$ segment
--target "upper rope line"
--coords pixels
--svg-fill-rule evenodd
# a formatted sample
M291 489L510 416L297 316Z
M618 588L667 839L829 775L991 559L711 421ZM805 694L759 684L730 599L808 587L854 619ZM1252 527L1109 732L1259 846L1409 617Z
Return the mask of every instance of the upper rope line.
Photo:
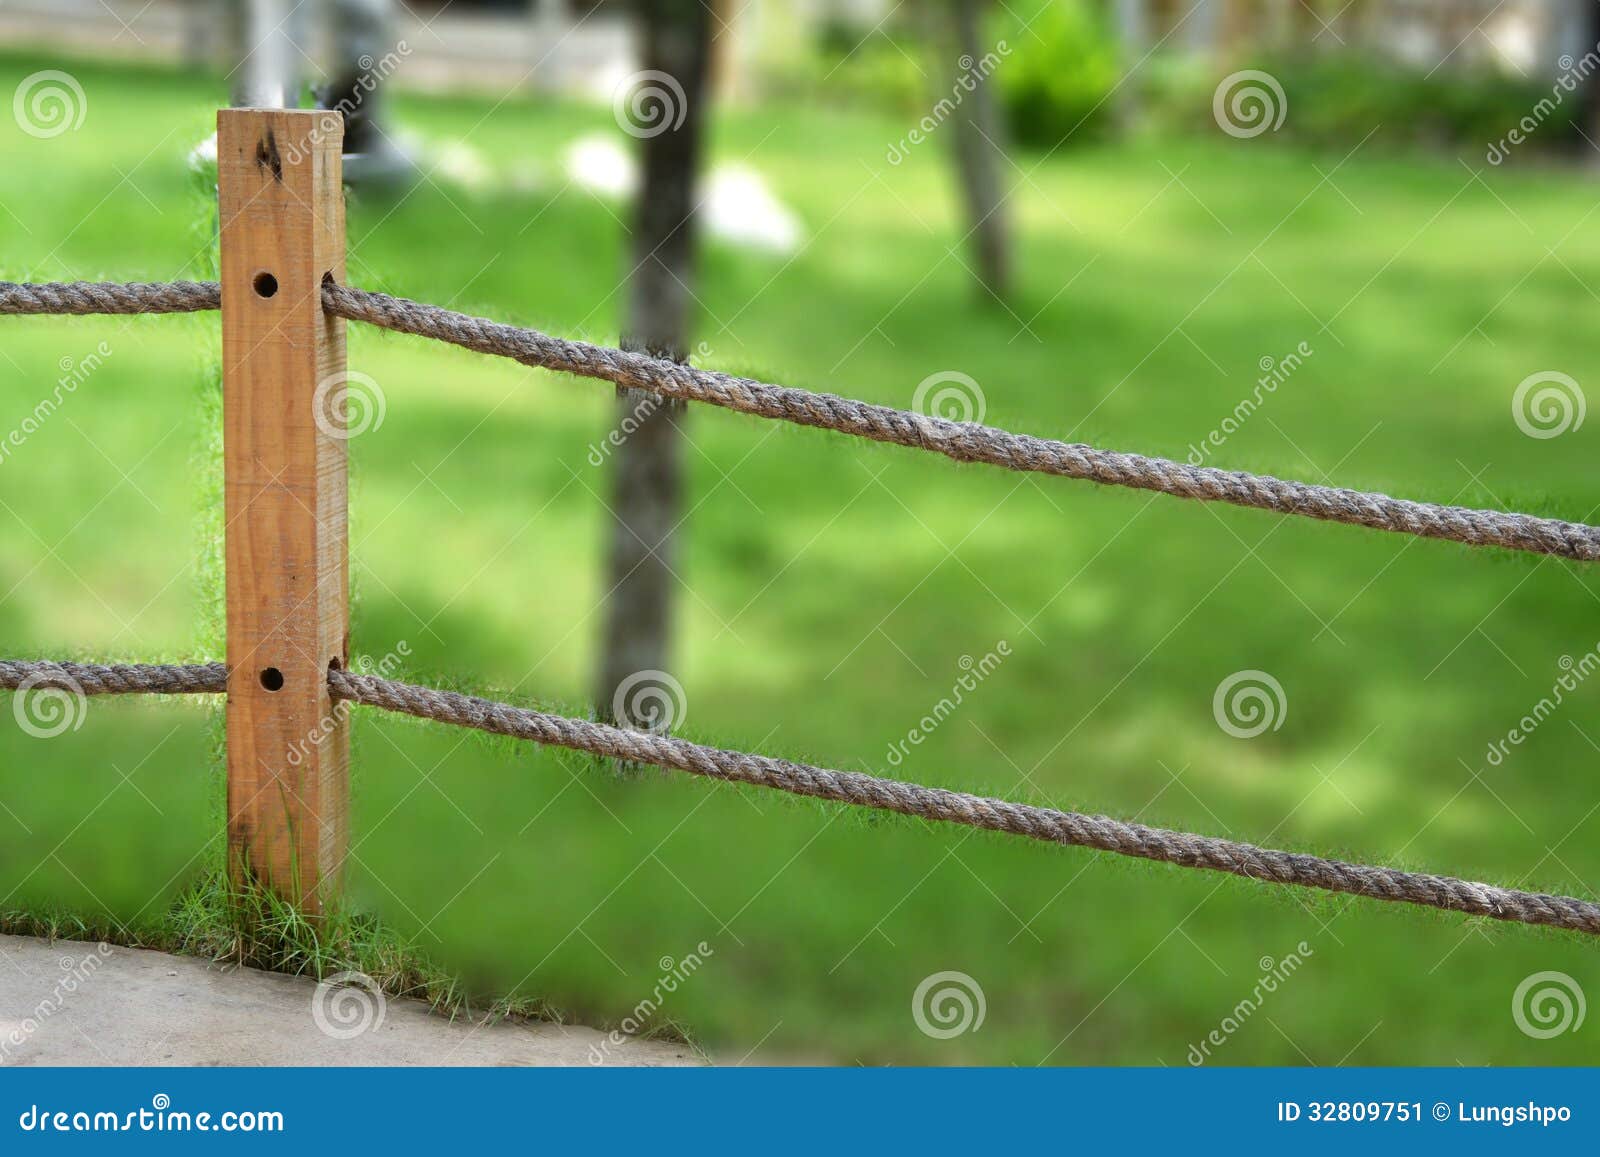
M701 745L673 737L625 729L338 669L327 673L331 698L543 744L836 802L1193 868L1228 873L1267 883L1299 886L1600 935L1600 904L1575 898L1513 890L1466 880L1349 863L1117 820L1106 816L1067 812ZM226 692L227 670L222 663L183 667L152 665L103 666L29 661L0 661L0 688L94 694Z
M640 354L568 340L404 299L338 285L329 278L322 285L323 306L330 314L513 359L523 364L603 380L670 398L702 402L743 413L938 453L953 459L1277 512L1483 547L1500 547L1588 561L1600 560L1600 527L1528 515L1410 501L1376 493L1315 485L1034 437L696 368ZM221 296L215 283L175 283L162 285L56 284L23 285L0 282L0 313L124 313L183 312L215 308Z

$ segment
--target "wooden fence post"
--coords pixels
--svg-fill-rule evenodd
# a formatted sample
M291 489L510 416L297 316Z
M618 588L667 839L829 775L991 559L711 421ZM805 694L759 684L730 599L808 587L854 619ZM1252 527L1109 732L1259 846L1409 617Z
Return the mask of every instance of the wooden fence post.
M337 112L230 109L218 113L218 169L224 376L225 528L228 691L226 712L229 858L235 880L260 883L314 915L336 894L348 843L348 734L345 710L333 711L325 672L348 661L347 460L345 438L345 322L324 314L319 290L325 273L343 281L345 244L341 162L342 125Z

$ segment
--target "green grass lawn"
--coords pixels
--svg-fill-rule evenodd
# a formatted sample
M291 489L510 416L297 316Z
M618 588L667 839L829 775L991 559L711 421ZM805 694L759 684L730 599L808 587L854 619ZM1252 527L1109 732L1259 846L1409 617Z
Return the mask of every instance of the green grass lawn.
M697 740L1279 846L1588 897L1600 878L1597 688L1583 686L1496 767L1484 755L1600 638L1600 571L1587 567L1011 474L700 408L689 414L691 503L679 554L684 735ZM625 781L580 758L361 711L356 720L353 897L484 993L519 993L595 1023L616 1024L703 940L712 953L658 1014L716 1053L845 1062L1178 1064L1303 940L1306 963L1212 1053L1214 1063L1535 1064L1593 1061L1596 1026L1542 1041L1516 1028L1511 994L1531 972L1560 970L1600 997L1600 956L1579 937L1309 893L838 809L651 772ZM1600 503L1594 423L1549 440L1519 432L1510 398L1529 374L1561 370L1590 388L1600 296L1600 186L1576 171L1473 172L1455 161L1385 155L1381 132L1355 156L1298 154L1266 139L1145 142L1016 158L1019 288L1009 310L975 304L942 140L886 165L898 122L814 107L727 112L715 121L714 156L758 169L807 224L807 244L791 259L708 244L697 333L706 365L904 407L928 374L957 369L981 384L991 425L1181 459L1254 391L1262 362L1308 345L1305 361L1211 457L1213 464L1430 499L1592 520ZM587 460L613 419L610 389L352 325L349 363L382 384L387 419L351 444L356 652L412 651L404 676L585 713L600 626L607 475ZM0 464L0 651L13 656L210 659L221 655L217 322L216 318L5 319L0 344L0 427L14 428L63 371L104 340L113 352L56 414ZM625 260L620 210L564 183L560 154L580 134L616 131L608 111L538 101L399 100L402 119L435 140L465 136L507 180L474 193L439 174L397 205L357 196L350 205L351 281L570 335L615 341ZM0 911L52 905L133 924L151 919L220 854L219 707L95 701L81 729L48 741L0 727ZM82 128L48 140L0 124L0 277L154 279L213 275L210 209L184 155L209 131L221 87L208 79L71 64L89 99ZM987 998L982 1029L942 1041L918 1031L911 998L925 976L967 972ZM1238 740L1212 717L1218 683L1245 668L1271 672L1287 695L1281 728ZM1013 654L897 768L887 753L1001 639ZM0 93L56 61L0 58Z

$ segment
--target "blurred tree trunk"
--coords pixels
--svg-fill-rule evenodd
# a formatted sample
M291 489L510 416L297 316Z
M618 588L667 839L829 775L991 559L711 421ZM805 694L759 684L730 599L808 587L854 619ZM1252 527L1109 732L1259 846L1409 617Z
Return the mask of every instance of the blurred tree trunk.
M643 69L661 75L640 77L641 90L659 98L660 119L635 129L641 138L642 168L632 239L632 263L622 344L625 349L686 362L695 268L695 200L708 92L707 77L711 43L711 11L699 0L639 0ZM673 529L680 516L682 404L631 389L618 389L616 421L635 427L613 457L609 589L596 703L601 718L642 726L646 721L629 718L628 704L615 703L618 688L634 673L667 670L671 640Z
M953 0L953 19L957 51L955 87L951 90L954 158L969 223L968 237L977 266L976 274L982 290L1002 302L1009 294L1011 273L1010 226L1001 167L1005 135L993 87L996 82L992 74L982 78L975 70L990 50L982 35L982 19L987 0Z

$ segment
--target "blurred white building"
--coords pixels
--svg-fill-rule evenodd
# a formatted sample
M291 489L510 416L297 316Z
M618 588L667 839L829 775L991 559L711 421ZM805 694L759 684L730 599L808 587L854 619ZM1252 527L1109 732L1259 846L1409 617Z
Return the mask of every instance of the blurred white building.
M1595 0L1352 0L1318 4L1315 0L1110 0L1119 24L1147 47L1158 42L1200 52L1221 53L1254 45L1287 46L1333 51L1348 47L1390 57L1429 71L1439 66L1460 69L1487 68L1535 78L1556 74L1563 55L1579 56L1594 48L1588 29Z

